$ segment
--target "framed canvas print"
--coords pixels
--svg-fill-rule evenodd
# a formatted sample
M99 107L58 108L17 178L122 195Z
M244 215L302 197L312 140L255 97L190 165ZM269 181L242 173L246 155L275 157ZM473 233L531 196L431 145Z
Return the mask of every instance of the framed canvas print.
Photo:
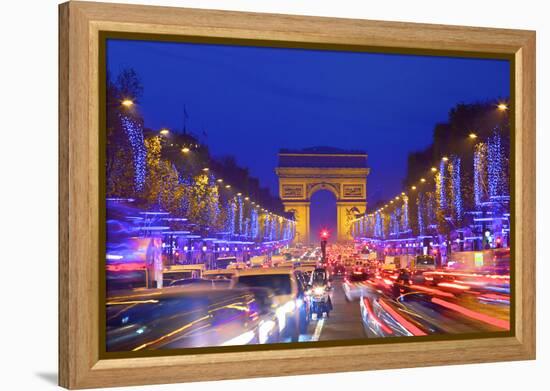
M528 359L535 358L535 32L525 31L79 2L60 5L60 385L69 388L83 388Z

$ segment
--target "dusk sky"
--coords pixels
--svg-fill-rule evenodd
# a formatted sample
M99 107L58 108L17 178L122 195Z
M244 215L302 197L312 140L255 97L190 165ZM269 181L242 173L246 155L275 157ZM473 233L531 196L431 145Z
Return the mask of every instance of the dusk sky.
M509 61L290 49L118 40L109 40L107 47L108 70L114 79L123 68L133 68L141 79L145 91L138 104L147 128L158 129L165 127L174 130L182 128L184 104L188 113L187 128L208 145L214 156L232 155L277 196L278 186L274 169L277 163L277 153L280 148L304 148L316 146L366 150L371 173L368 178L367 192L370 205L393 196L400 191L409 152L424 148L430 144L434 125L447 119L449 110L458 103L489 100L509 96ZM324 196L319 198L320 208L331 200ZM317 223L312 221L313 231ZM335 214L332 209L327 216Z

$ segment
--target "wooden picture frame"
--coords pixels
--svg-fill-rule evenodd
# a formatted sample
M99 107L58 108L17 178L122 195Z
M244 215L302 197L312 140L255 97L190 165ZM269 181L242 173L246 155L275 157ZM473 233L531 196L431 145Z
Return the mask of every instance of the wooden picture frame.
M532 31L280 15L70 1L59 6L59 333L59 384L69 389L303 374L532 359L535 357L535 35ZM256 351L252 354L240 351L155 357L101 359L99 352L101 310L97 299L100 287L100 236L99 217L102 212L98 197L100 161L99 138L99 38L102 31L179 36L299 43L321 47L329 45L398 50L403 53L440 53L477 55L506 54L514 61L512 118L514 133L515 163L514 169L515 185L513 191L515 298L513 330L510 337L345 346L313 347Z

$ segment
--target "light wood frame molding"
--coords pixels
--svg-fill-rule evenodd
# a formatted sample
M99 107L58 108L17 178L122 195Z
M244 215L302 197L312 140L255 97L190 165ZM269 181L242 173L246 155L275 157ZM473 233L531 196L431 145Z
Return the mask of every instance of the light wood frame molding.
M282 15L83 2L68 2L59 6L59 320L59 384L68 388L83 388L304 374L531 359L535 357L535 32L531 31ZM160 357L100 359L99 352L99 278L99 218L101 205L98 198L99 156L98 44L100 31L132 32L218 38L245 39L325 45L352 45L371 48L398 48L402 53L429 51L505 54L511 56L515 65L511 118L515 129L515 185L513 193L515 292L515 335L510 337L442 341L283 349L248 352L212 353Z

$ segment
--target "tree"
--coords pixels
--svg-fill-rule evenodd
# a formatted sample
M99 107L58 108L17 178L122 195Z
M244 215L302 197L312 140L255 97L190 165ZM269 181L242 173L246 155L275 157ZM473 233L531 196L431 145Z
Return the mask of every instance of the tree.
M181 183L177 169L168 161L161 158L161 141L159 135L145 140L145 146L147 153L146 161L147 165L147 173L144 188L141 197L148 208L159 208L169 212L175 216L183 216L185 212L185 199L189 196L189 192L185 184Z
M219 229L222 228L216 225L219 221L219 214L220 210L218 189L212 176L206 173L197 174L193 179L193 185L191 189L190 194L188 217L190 221L195 224L205 233L209 228Z
M134 185L135 169L133 162L133 156L132 147L128 137L122 125L119 98L120 94L119 89L110 79L110 75L107 75L107 110L106 114L107 118L106 141L106 193L107 197L115 197L130 198L135 196L135 189Z
M135 101L139 100L143 93L143 87L139 78L135 70L131 68L126 68L121 71L118 76L116 82L116 86L119 94L118 95L119 100L127 99L131 99Z

